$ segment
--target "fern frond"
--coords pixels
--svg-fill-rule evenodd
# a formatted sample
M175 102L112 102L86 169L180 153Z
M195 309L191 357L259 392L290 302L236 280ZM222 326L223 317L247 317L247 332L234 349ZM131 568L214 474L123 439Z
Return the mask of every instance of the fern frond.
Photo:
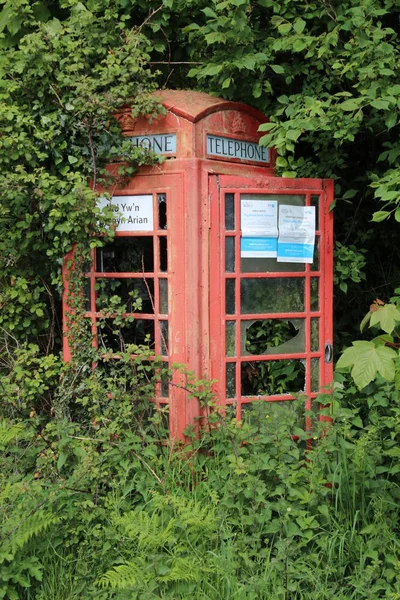
M214 511L208 507L197 501L191 500L185 504L181 503L177 508L178 514L181 521L185 527L190 527L213 530L217 527L217 523Z
M132 562L129 562L125 564L116 566L109 570L99 578L97 585L104 588L109 587L120 590L135 586L142 571L142 567Z
M21 548L33 537L43 532L51 526L60 522L61 518L44 511L38 511L27 518L18 528L10 541L11 543L12 552L15 554L16 551Z
M165 527L160 516L156 513L149 514L143 511L132 512L117 519L113 522L121 527L126 535L131 539L137 541L138 547L142 550L158 549L175 542L174 527L175 529L175 519L171 518Z
M184 582L186 583L199 581L201 573L197 560L192 557L177 557L172 560L169 572L164 575L157 577L157 581L160 583L180 582Z
M9 444L9 443L17 437L21 435L25 428L22 422L12 424L5 419L0 419L0 448L5 449Z

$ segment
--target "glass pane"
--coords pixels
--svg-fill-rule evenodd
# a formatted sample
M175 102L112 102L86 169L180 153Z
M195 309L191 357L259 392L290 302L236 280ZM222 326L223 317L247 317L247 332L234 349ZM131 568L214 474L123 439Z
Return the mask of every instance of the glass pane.
M112 319L105 319L97 322L98 334L98 343L99 349L110 350L114 352L124 352L129 344L140 345L144 345L150 348L154 348L154 322L150 320L128 318L122 321L120 320L116 321Z
M226 397L229 398L234 398L235 396L235 384L236 364L234 363L227 363L226 366Z
M91 290L90 279L87 278L85 282L85 288L84 292L85 298L85 310L89 312L90 310L91 312Z
M171 375L169 371L169 366L167 362L163 362L163 367L161 375L161 384L160 388L161 396L164 397L168 397L169 393L169 386L171 379Z
M226 282L226 313L229 314L234 314L235 312L235 280L233 279L227 279Z
M226 272L234 272L235 268L235 238L233 237L226 237L226 247L225 264L225 268Z
M304 407L291 399L279 401L262 401L264 402L254 401L241 404L242 414L242 421L256 426L260 423L260 419L268 418L271 429L284 423L289 431L291 426L295 426L304 428Z
M311 310L314 311L318 311L319 309L319 278L314 276L311 280L311 298L310 302Z
M243 356L250 355L262 355L285 354L305 352L305 319L268 319L264 320L241 321L241 353Z
M319 268L320 262L320 248L319 250L320 240L318 236L315 240L314 254L313 261L311 265L311 271L318 271L320 267Z
M111 278L109 279L96 279L95 289L96 291L96 307L98 312L103 312L114 313L120 310L127 313L142 312L148 314L154 314L154 281L152 278L140 279L123 279Z
M288 272L305 272L305 263L288 263L280 262L278 263L276 258L240 258L240 269L242 273L251 273Z
M161 354L163 355L167 355L168 353L168 345L169 341L168 336L168 321L160 321L160 342Z
M289 359L291 360L277 360L244 362L241 366L241 380L242 396L272 395L294 393L302 392L305 388L305 368L303 359L299 360Z
M153 243L153 237L148 236L138 237L121 237L117 236L113 242L96 251L96 268L97 272L121 272L125 273L132 272L153 272L154 268Z
M320 223L319 214L319 209L320 197L316 195L312 195L311 198L311 203L310 201L311 206L315 206L316 227L317 231L319 228L319 221Z
M161 194L157 194L158 202L158 213L159 225L159 229L166 229L167 227L167 213L166 194L164 193L159 193Z
M161 272L167 272L168 268L168 264L167 243L167 238L163 236L161 238L161 236L157 239L159 239L159 268Z
M226 321L226 356L230 357L236 355L236 339L235 341L236 333L236 325L235 321Z
M294 278L254 279L250 278L241 280L241 314L254 314L270 312L272 313L285 312L300 312L304 311L304 278Z
M235 230L235 222L234 199L234 194L230 193L225 193L225 230Z
M168 280L163 278L159 280L159 285L160 307L160 313L163 314L168 314Z
M314 318L312 319L311 320L311 351L315 352L319 351L319 320L318 318Z
M305 263L287 263L277 262L276 258L241 258L241 273L276 272L301 272L305 271ZM241 201L263 201L268 200L277 201L278 205L278 211L281 204L300 206L305 206L305 195L288 195L260 194L241 194Z
M320 387L320 361L318 358L315 358L311 359L311 391L314 392L318 392Z

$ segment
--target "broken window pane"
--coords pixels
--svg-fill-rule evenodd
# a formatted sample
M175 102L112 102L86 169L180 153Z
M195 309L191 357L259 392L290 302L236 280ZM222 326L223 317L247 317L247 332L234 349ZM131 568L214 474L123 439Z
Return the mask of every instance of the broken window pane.
M235 312L235 280L233 279L227 279L226 282L226 313L229 314L234 314Z
M304 278L297 278L245 279L241 279L241 314L257 314L269 312L273 313L284 312L304 312Z
M235 338L236 334L236 325L235 321L226 321L226 356L230 357L235 356L236 342Z
M235 230L235 222L234 199L234 193L225 193L225 230Z
M226 397L229 398L234 398L235 396L235 386L236 364L234 363L227 363L226 366Z
M235 238L233 237L226 237L226 243L225 266L225 271L228 272L234 272L235 268Z
M291 359L289 360L278 360L258 361L244 362L241 366L241 380L242 396L248 396L274 395L283 394L294 394L305 390L305 367L303 359Z
M128 318L124 319L109 319L99 320L97 323L98 335L97 333L99 349L109 350L113 352L125 352L128 345L144 345L150 348L154 348L154 322L151 320Z
M158 195L157 193L158 203L158 211L159 229L167 229L167 211L166 194L164 193L159 193Z
M267 320L245 321L241 321L241 353L244 357L246 355L277 354L284 354L305 352L305 323L304 319L286 319L282 320L278 319L265 319Z
M109 313L115 313L119 310L128 313L142 312L148 314L154 314L153 304L154 300L154 280L151 278L141 279L119 279L115 278L101 279L97 278L95 286L96 294L96 308L98 312Z
M135 272L153 272L154 268L153 243L153 237L148 236L136 237L123 237L117 236L112 243L108 244L102 248L96 250L96 272L118 272L122 273Z
M159 268L161 272L167 272L168 268L168 264L167 243L167 238L163 236L159 236Z

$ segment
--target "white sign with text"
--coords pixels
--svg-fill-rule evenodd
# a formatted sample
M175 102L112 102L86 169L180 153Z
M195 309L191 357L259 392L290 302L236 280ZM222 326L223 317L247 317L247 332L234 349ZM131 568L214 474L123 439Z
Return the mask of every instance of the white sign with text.
M98 203L98 207L104 207L110 205L115 208L118 215L115 220L117 232L152 231L154 227L153 218L153 198L150 193L149 195L113 196L110 200L103 198L99 198Z

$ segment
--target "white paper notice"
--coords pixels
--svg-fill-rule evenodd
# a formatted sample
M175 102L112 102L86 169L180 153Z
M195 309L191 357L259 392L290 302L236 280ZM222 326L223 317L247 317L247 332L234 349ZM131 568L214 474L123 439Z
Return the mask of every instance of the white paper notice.
M300 206L282 205L279 208L279 227L278 250L277 262L300 263L312 263L313 259L315 238L315 206L309 206L305 207Z
M241 197L241 229L242 233L241 244L241 258L269 258L277 256L278 221L277 217L278 209L278 205L277 201L267 200L254 200Z
M149 195L113 196L110 201L104 198L99 198L98 203L99 208L111 204L119 214L115 221L117 232L146 231L153 231L153 198L150 193Z

